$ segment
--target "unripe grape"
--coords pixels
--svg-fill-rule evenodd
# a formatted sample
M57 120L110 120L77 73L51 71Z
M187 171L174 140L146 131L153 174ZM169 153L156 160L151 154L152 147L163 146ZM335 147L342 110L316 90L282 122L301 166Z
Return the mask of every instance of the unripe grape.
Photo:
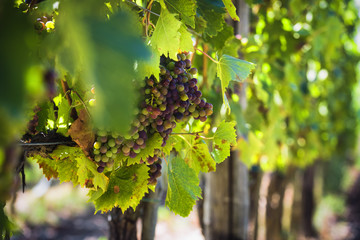
M101 161L101 155L96 155L94 158L95 161L97 162Z
M136 144L138 144L140 146L144 144L144 139L143 138L139 138L136 140Z
M167 65L167 69L171 70L170 71L174 69L175 65L175 62L171 62Z
M117 145L118 145L122 144L124 139L121 137L119 137L115 139L116 146Z
M102 162L106 162L105 163L109 161L109 157L105 155L102 155L102 160L101 158Z
M196 106L194 105L190 105L188 109L189 112L192 113L196 110Z
M110 158L114 155L113 154L112 151L107 151L106 154L107 157Z
M189 70L190 74L194 75L198 73L196 72L198 72L196 68L192 68Z
M184 101L188 100L188 96L185 94L184 94L180 96L181 100Z
M199 116L199 111L195 110L192 114L192 115L194 118L198 118Z
M188 70L191 66L191 61L188 59L183 60L185 61L186 67Z
M114 147L116 144L115 139L111 139L107 142L109 147Z
M113 154L116 154L118 152L118 148L117 147L113 147L110 149Z
M130 152L130 148L129 147L125 145L125 146L122 147L122 152L125 153L129 153Z
M101 143L96 141L94 144L94 148L96 149L100 149L101 145Z
M107 132L104 130L99 130L97 133L98 136L103 137L107 136Z

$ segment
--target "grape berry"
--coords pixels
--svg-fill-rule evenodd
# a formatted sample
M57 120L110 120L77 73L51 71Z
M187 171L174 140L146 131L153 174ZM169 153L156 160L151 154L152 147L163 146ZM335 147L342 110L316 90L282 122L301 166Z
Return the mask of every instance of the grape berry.
M197 74L197 68L191 68L191 63L188 53L177 54L178 62L162 56L160 62L160 70L159 81L153 76L145 79L146 85L142 90L142 93L145 97L140 106L140 110L127 135L123 136L105 131L98 131L96 141L94 144L94 160L99 164L98 172L103 172L105 168L113 168L115 155L120 154L134 158L145 148L147 139L155 133L159 133L163 139L162 146L164 147L176 124L182 121L187 121L192 117L203 122L207 120L207 116L211 115L213 111L213 106L202 98L202 93L198 89L197 85L198 81L193 75ZM156 178L161 176L161 160L159 157L161 153L160 149L155 149L154 155L140 161L149 165L149 184L156 184Z

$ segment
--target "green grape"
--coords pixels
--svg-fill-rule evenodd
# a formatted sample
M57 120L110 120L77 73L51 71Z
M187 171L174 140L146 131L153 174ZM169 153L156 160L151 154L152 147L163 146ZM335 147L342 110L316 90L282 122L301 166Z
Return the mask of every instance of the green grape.
M100 162L102 158L102 156L100 155L96 155L94 159L96 162Z
M175 62L171 61L167 66L167 69L171 70L170 71L174 69L175 67Z
M101 143L97 141L94 143L94 148L96 149L100 149L101 145Z
M116 144L115 139L110 139L108 142L108 146L110 147L114 147Z
M181 100L184 101L188 100L188 98L187 94L184 94L180 96Z
M110 158L114 155L113 154L111 151L107 151L106 154L107 157Z
M132 140L133 138L135 140L139 138L139 133L138 132L136 133L132 136Z
M199 117L199 111L195 110L192 114L193 117L195 118Z
M110 161L106 163L106 167L108 168L112 168L114 165L114 160L108 160Z
M105 162L105 163L109 161L109 157L105 156L107 155L102 155L101 160L101 161Z
M192 68L189 70L190 74L194 75L197 74L197 69L196 68Z
M118 150L118 148L117 147L113 147L110 149L113 154L116 154Z
M97 133L98 136L103 137L107 136L107 132L104 130L99 130Z
M161 104L159 107L159 108L161 111L165 111L166 109L166 105L165 104Z
M139 137L136 141L137 144L139 145L143 145L144 143L144 139L140 138Z
M178 110L180 113L184 113L186 109L182 107L179 107Z
M98 149L94 149L93 153L95 154L93 155L97 155L100 154L100 150Z
M122 152L125 153L129 153L130 152L130 148L129 147L125 145L125 146L122 147Z
M190 105L188 109L190 113L192 113L196 110L196 106L194 105Z

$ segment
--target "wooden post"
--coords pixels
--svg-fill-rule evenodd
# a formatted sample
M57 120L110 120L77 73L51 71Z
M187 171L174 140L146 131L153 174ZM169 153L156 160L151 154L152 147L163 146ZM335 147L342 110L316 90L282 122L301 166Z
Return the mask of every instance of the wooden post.
M204 235L207 240L223 239L240 240L246 239L247 231L249 208L248 176L246 166L238 159L237 150L231 153L230 157L217 167L216 172L206 175L205 197L204 208Z
M266 239L276 240L280 240L284 239L282 233L282 223L283 205L283 201L286 184L286 178L284 174L279 172L273 172L271 176L271 180L268 189L267 199L266 214Z
M247 239L247 233L250 203L249 198L248 169L240 160L238 151L231 151L229 158L217 166L217 171L206 175L205 189L204 194L204 209L203 218L204 228L203 232L207 240L218 239L240 240ZM241 21L234 23L234 33L239 34L243 36L247 36L249 32L249 8L244 0L239 0L234 2ZM245 86L242 84L240 100L239 104L245 109L246 103Z
M115 208L110 212L109 216L110 240L137 240L137 233L136 222L139 216L139 208L135 211L131 208L127 210L123 213L121 209L119 208Z

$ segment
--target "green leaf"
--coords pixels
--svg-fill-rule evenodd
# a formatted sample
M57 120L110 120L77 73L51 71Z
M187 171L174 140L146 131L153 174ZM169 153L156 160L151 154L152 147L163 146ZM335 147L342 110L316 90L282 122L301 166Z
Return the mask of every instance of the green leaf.
M48 123L49 120L54 122L56 121L55 116L54 107L52 103L48 101L46 101L40 105L40 109L41 109L37 114L39 120L38 121L38 125L36 126L36 130L40 132L46 132Z
M96 198L95 205L96 211L100 211L105 212L110 210L114 207L119 207L124 211L130 207L135 209L138 204L143 197L148 191L148 172L149 168L144 164L138 164L130 166L123 167L111 173L108 187L107 191L103 193L100 197L92 197L92 200ZM90 191L89 194L91 196L100 194L95 191Z
M101 189L104 191L106 191L109 179L103 173L99 173L97 170L97 165L83 154L78 157L76 157L78 170L77 169L77 173L79 180L79 184L82 186L86 186L86 182L92 179L92 182L96 190L97 189Z
M251 72L251 70L255 68L255 65L252 63L227 55L224 54L220 59L217 65L217 74L221 81L221 85L223 98L225 103L225 91L228 86L230 81L232 80L236 81L240 81L240 82L246 79L247 77ZM226 104L226 108L230 109L228 104Z
M56 160L56 170L58 173L58 177L60 181L60 183L65 182L71 181L74 185L78 184L77 165L76 156L77 158L80 153L80 155L84 155L80 148L76 147L58 146L50 155L52 159Z
M171 58L175 57L179 48L180 44L180 36L179 29L180 31L181 22L176 19L175 14L171 14L167 9L163 8L162 9L160 16L157 22L156 27L151 38L151 42L152 46L158 50L160 54L164 54L167 55L168 53Z
M174 158L169 160L168 171L168 190L166 200L166 205L170 210L179 215L183 217L188 216L196 202L201 196L201 189L199 186L199 179L195 171L191 168L180 158Z
M45 0L47 1L43 1L37 4L38 9L37 10L42 13L48 15L49 15L53 14L54 10L54 4L59 1L57 0Z
M176 150L177 150L188 165L194 170L198 175L200 171L205 172L215 171L216 167L216 164L214 160L211 156L207 145L204 141L200 139L196 139L196 136L192 135L177 135L176 138L177 142L175 146Z
M231 18L235 21L240 21L239 17L238 17L236 12L236 8L232 2L232 0L223 0L223 2Z
M63 135L67 136L68 129L71 122L70 111L71 113L71 107L68 102L65 96L63 97L62 97L60 102L58 105L58 109L57 128L57 132L62 134Z
M211 44L214 48L214 50L218 50L216 51L223 49L225 46L226 41L230 38L234 36L234 32L233 28L224 22L223 27L223 29L219 32L218 32L216 36L210 37L205 37L205 40Z
M181 0L183 1L175 0L163 0L165 3L167 7L170 12L178 14L179 18L183 21L182 22L192 27L193 28L195 28L195 18L194 20L196 13L196 5L194 0Z
M213 36L217 35L217 32L221 31L223 27L224 17L225 13L226 13L223 2L222 1L214 0L197 0L198 7L197 11L200 16L207 22L205 30L205 33L209 35L209 36Z
M58 177L58 173L56 169L56 161L53 159L49 158L49 156L43 155L35 155L33 156L28 156L28 159L34 161L35 161L40 165L38 166L42 169L43 173L48 180L49 180L52 178L56 178Z
M221 163L222 162L229 156L230 156L230 146L232 145L236 145L236 132L235 127L236 123L235 121L229 122L222 121L215 132L214 139L212 155L217 163Z
M150 61L140 61L139 64L139 70L138 75L143 79L152 75L158 79L159 78L160 70L160 56L158 52L159 51L153 50L150 59Z
M60 64L73 75L79 74L87 86L94 85L96 89L96 105L93 109L93 119L95 124L100 127L104 127L116 130L121 133L125 133L132 120L137 101L136 86L137 81L143 78L137 78L135 70L135 62L148 60L150 53L141 37L141 27L136 17L126 12L119 11L108 18L98 17L105 13L105 5L98 2L78 1L76 3L72 1L63 1L61 5L56 23L57 28L55 33L60 46L59 48Z
M180 45L179 47L181 51L189 51L187 52L193 51L193 42L191 36L192 36L187 30L185 25L181 25L179 32L180 32Z

